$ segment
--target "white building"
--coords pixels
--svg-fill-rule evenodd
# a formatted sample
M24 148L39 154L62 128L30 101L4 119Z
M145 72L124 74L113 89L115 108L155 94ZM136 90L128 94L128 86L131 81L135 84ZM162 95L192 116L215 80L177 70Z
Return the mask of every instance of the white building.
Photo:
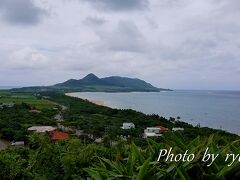
M129 129L133 128L134 130L135 126L134 123L123 123L123 126L120 128L125 129Z
M184 129L185 128L176 127L171 129L173 130L171 131L183 131Z
M53 131L57 128L50 126L33 126L27 129L30 131L41 132L48 132Z
M24 141L15 141L17 142L13 142L12 141L11 146L24 146L25 142L24 144Z
M144 138L151 137L158 137L162 136L161 129L157 127L149 127L145 129L144 132L143 138L144 136Z
M15 103L11 103L13 102L9 103L4 103L0 104L1 109L2 108L5 107L9 107L10 108L15 106Z

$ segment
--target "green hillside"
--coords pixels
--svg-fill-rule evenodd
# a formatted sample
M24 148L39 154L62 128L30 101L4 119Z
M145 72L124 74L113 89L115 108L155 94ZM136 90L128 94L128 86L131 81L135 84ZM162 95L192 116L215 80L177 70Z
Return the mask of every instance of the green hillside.
M77 89L80 91L108 91L112 92L117 91L123 92L136 91L148 91L157 92L164 89L159 88L155 87L149 83L146 82L142 80L136 78L132 78L115 76L107 77L103 78L99 78L95 75L91 73L92 74L89 74L83 78L78 80L74 79L72 79L65 81L65 82L54 85L54 88L69 89Z

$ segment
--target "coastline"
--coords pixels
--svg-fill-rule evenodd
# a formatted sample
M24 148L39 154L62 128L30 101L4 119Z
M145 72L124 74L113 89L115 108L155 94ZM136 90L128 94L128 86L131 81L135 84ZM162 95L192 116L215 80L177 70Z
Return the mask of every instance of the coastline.
M113 108L111 107L110 106L105 104L105 101L96 99L89 99L81 98L77 96L75 96L70 93L65 93L66 96L78 98L84 100L86 100L94 104L107 107L109 108Z

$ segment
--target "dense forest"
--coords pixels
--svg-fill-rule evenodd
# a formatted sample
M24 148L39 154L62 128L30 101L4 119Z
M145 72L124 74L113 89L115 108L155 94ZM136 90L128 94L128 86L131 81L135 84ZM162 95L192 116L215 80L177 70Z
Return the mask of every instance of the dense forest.
M148 115L129 109L125 110L113 109L107 107L96 105L86 100L82 100L77 98L69 97L61 93L53 92L43 92L35 94L36 98L47 97L49 101L54 102L58 108L47 107L45 108L41 107L41 113L33 113L29 110L37 108L24 102L17 104L13 107L8 107L0 108L0 132L2 138L10 140L25 140L26 146L17 148L11 147L4 150L0 151L0 179L100 179L230 179L239 179L239 165L238 161L234 162L231 166L227 166L230 161L223 161L226 153L240 154L240 150L239 146L240 144L238 136L221 130L215 130L210 128L196 127L173 118L167 119L158 115ZM51 125L55 126L57 123L54 117L57 113L61 113L63 117L62 125L83 131L86 135L78 136L70 132L70 138L65 141L61 141L53 142L47 133L31 133L27 132L27 128L33 125ZM161 160L157 161L160 149L170 149L172 146L174 154L183 153L187 150L191 153L196 154L194 160L190 162L173 162ZM185 131L175 132L169 131L164 133L162 137L142 139L143 130L147 127L155 126L160 125L170 129L173 127L182 127ZM219 156L210 167L206 166L208 162L201 162L204 152L208 146L210 152L219 154ZM136 129L124 130L120 128L123 122L132 122L136 125ZM97 143L93 140L101 137L102 141ZM59 107L65 107L64 111ZM121 138L124 136L128 138Z

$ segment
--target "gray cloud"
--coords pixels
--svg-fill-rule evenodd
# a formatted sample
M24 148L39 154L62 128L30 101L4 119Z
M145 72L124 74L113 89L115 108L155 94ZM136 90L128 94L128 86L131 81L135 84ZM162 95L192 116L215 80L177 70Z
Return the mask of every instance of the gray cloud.
M96 17L92 17L88 16L83 22L85 24L89 26L100 26L106 23L107 21L103 18Z
M203 0L199 1L183 0L141 0L135 1L125 0L35 0L36 4L31 3L36 9L38 5L42 7L50 7L54 15L36 28L14 26L1 22L0 35L0 83L5 85L52 84L71 78L79 78L92 71L100 76L117 75L142 78L157 86L178 89L240 89L240 83L240 29L240 21L239 0ZM0 0L0 17L6 21L5 17L6 3L13 2L13 0ZM30 0L14 0L20 2L30 2ZM147 11L136 11L147 8ZM25 77L27 70L30 76ZM41 13L39 21L44 13ZM17 24L13 20L12 24Z
M99 9L97 10L102 10L119 11L123 11L134 10L138 9L139 10L146 9L148 6L148 0L94 0L88 1L90 0L83 0L92 4L94 8Z
M101 38L102 42L105 46L104 47L114 51L118 51L135 52L143 52L146 45L145 39L144 38L142 34L134 22L130 21L119 21L117 27L112 31L107 33L99 32L98 33L99 37Z
M39 23L42 19L43 16L47 14L46 10L36 6L32 0L1 0L0 3L0 17L5 21L12 24L21 25L33 25Z

